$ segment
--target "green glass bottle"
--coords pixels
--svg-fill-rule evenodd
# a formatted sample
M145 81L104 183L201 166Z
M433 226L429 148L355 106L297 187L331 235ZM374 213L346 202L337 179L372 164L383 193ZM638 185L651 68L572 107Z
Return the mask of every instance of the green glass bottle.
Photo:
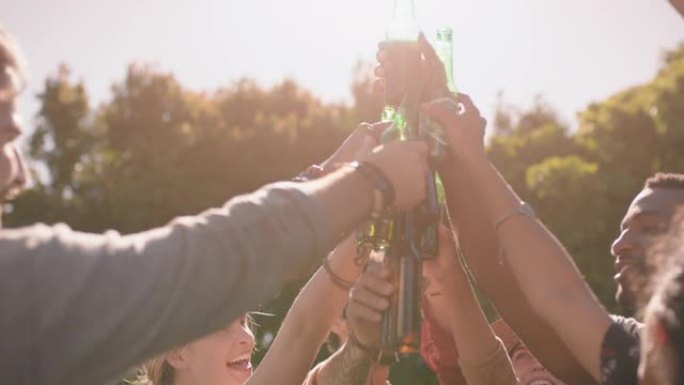
M406 106L406 99L408 87L411 82L411 78L416 72L420 65L420 51L418 45L418 37L421 30L416 20L413 0L395 0L393 17L387 29L385 47L388 57L385 74L385 93L386 105L382 115L382 120L392 122L392 126L384 133L382 141L405 140L415 136L412 132L411 124L416 125L411 119L411 106Z
M453 75L453 30L449 27L443 27L438 29L437 33L437 37L435 45L435 49L437 54L444 66L446 78L447 87L450 93L455 96L459 93L455 85Z
M458 96L458 91L454 81L453 70L453 30L449 27L442 27L437 30L436 40L434 44L437 55L442 63L444 68L444 72L441 77L433 87L428 96L434 100L438 99L442 102L450 102L454 103ZM446 145L445 133L442 127L425 116L420 116L420 130L421 135L429 144L429 153L430 159L434 164L438 164L445 158L447 150ZM442 206L445 201L445 196L443 184L439 176L435 174L435 184L434 188L436 196L436 201ZM434 204L430 204L430 196L428 196L428 203L434 211ZM432 239L436 236L432 234Z
M435 46L437 54L444 66L446 81L446 85L450 95L447 95L454 99L458 99L458 89L455 84L453 70L453 29L449 27L442 27L437 30L437 36ZM439 203L443 205L445 201L445 194L442 182L438 175L436 177L436 183L438 199Z
M423 225L423 231L420 246L422 258L436 258L439 249L438 224L436 218L440 217L445 201L444 186L437 172L431 172L427 181L427 194L425 202L419 207L418 216ZM453 49L452 44L453 30L448 27L438 29L436 40L434 44L436 52L444 68L444 73L436 78L428 97L443 102L452 102L457 98L458 92L453 80ZM421 116L420 123L420 134L428 142L430 159L435 169L445 159L447 151L445 133L443 128L428 118Z
M383 315L381 362L391 363L400 355L417 353L419 348L420 326L421 265L419 251L410 245L415 241L408 236L413 231L412 220L412 212L395 213L389 217L376 220L370 225L366 234L368 239L373 234L374 249L382 251L383 261L392 271L392 281L397 289L390 302L390 307ZM418 111L420 94L415 87L421 85L414 79L420 68L421 56L418 40L421 30L416 20L413 0L395 0L393 17L388 27L384 49L387 55L385 66L385 108L382 115L382 120L392 122L380 139L384 143L399 140L414 139L418 137Z
M407 86L414 71L420 64L421 55L418 46L418 37L420 33L420 28L415 18L415 14L413 0L395 0L393 16L387 29L384 49L388 56L386 64L385 93L385 106L380 120L392 123L382 134L381 142L386 143L396 140L406 140L417 136L412 132L417 130L418 123L407 118L417 115L417 105L414 112L410 112L405 102ZM360 230L357 237L360 245L378 251L387 251L396 229L394 218L386 217L371 222Z

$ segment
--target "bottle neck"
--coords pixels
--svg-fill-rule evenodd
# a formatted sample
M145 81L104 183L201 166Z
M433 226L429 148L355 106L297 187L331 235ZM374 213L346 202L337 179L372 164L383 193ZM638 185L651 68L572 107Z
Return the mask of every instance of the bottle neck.
M438 31L437 38L436 47L437 54L444 66L448 89L452 93L457 93L453 77L453 55L452 32L451 28L443 28Z
M395 0L394 14L393 19L406 19L415 20L415 14L414 9L413 0Z
M394 12L392 20L387 31L387 39L390 41L417 41L418 36L420 29L416 20L414 11L413 0L395 0Z

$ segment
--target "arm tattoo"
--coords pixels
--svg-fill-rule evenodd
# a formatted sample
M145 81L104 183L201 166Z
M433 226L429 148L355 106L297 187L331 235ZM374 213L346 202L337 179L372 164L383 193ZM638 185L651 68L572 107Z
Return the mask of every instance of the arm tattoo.
M348 341L343 347L330 357L321 369L317 381L318 385L354 385L365 384L371 368L373 364L373 357L368 353L363 351Z

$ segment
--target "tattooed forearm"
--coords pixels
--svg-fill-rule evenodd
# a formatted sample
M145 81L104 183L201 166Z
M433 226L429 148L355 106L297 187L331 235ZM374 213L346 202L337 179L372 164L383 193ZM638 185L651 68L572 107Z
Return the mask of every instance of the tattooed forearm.
M331 356L321 368L318 377L317 385L360 385L365 384L371 368L373 364L373 357L368 353L360 349L353 343L348 341L344 346Z

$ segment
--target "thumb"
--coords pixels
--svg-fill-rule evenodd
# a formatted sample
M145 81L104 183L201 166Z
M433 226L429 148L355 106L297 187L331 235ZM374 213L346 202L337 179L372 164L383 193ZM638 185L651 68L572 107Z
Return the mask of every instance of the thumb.
M383 136L382 135L387 128L391 126L392 122L376 122L371 125L370 131L372 134L373 138L375 138L378 144L382 141L379 139Z

